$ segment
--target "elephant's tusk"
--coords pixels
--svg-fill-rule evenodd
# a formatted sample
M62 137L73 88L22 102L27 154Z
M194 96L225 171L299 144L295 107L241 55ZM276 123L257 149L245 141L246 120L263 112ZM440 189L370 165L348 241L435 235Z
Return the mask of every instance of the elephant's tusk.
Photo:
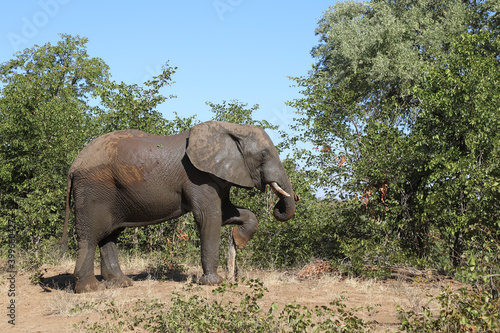
M286 197L290 197L290 194L289 194L280 187L276 182L273 182L269 184L275 193L279 193Z

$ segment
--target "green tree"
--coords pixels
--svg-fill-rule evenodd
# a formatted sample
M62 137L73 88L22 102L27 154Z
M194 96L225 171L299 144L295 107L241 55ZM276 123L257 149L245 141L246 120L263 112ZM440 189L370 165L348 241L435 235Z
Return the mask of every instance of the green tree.
M464 241L471 239L477 224L490 230L497 230L500 226L500 214L497 208L500 197L500 169L499 165L500 141L500 121L498 117L500 110L500 76L498 56L500 49L499 40L491 33L485 32L477 34L465 34L451 41L449 54L436 56L434 63L428 65L428 73L415 90L422 103L422 107L412 131L417 146L427 154L424 166L428 174L425 184L425 195L421 203L424 208L422 218L430 219L450 245L450 254L457 266L465 246Z
M211 111L214 115L212 119L218 121L224 121L232 123L241 124L246 124L258 126L264 129L277 130L278 126L270 124L267 120L257 120L253 119L254 113L259 109L259 105L257 104L247 109L248 104L240 102L237 100L233 100L229 102L224 100L221 104L216 104L212 102L206 102L206 105L210 107Z
M496 38L498 31L498 15L495 1L426 0L422 1L380 1L366 2L340 2L328 9L319 22L316 32L321 41L311 52L316 61L308 76L293 79L302 90L303 98L288 103L298 110L299 117L293 127L299 134L288 142L292 145L299 141L310 142L316 150L296 152L314 172L319 186L325 186L329 195L354 202L347 207L361 207L365 212L353 213L352 228L362 231L367 221L379 221L378 238L383 246L389 237L414 254L424 257L437 242L431 236L436 223L433 214L428 214L431 200L456 200L452 197L438 196L434 171L427 162L434 159L429 147L421 145L420 130L414 126L430 113L425 94L418 87L433 69L456 59L452 55L456 47L455 40L465 33L477 34L481 31L491 31L491 39ZM462 99L474 99L475 93L464 89ZM374 237L374 232L369 232L359 237ZM464 51L459 57L469 57ZM450 245L451 238L445 244Z
M160 89L173 85L172 76L178 68L172 67L167 64L162 68L162 72L148 81L142 86L135 84L129 85L123 82L119 83L111 82L109 83L105 92L102 96L102 108L96 120L99 124L102 133L118 130L131 128L145 131L149 133L160 135L172 135L191 128L195 122L195 116L187 118L180 118L176 113L173 121L166 120L156 108L167 100L176 97L175 95L166 96L160 93Z
M381 155L405 145L407 129L412 125L420 105L412 90L423 74L422 67L433 55L445 53L450 38L467 31L467 15L471 13L464 1L406 1L393 2L382 1L362 2L341 2L328 9L319 22L316 32L321 41L310 53L317 60L308 77L294 78L305 97L289 103L297 109L300 116L294 129L302 133L295 139L310 142L318 149L317 153L306 152L307 162L323 170L329 169L325 177L319 177L322 183L336 190L345 189L345 195L351 196L365 191L367 186L376 185L387 180L382 177L370 177L362 174L368 171L358 163L364 161L367 167L384 160ZM386 147L378 152L366 145L370 143L372 135L379 135L377 143ZM390 169L386 174L394 174Z
M43 239L55 234L61 224L66 180L65 174L79 149L94 136L96 125L92 120L98 109L91 102L107 84L109 77L109 69L102 59L89 57L85 47L88 39L62 35L62 40L55 45L47 44L40 47L36 46L17 54L14 59L0 65L0 79L3 85L0 94L0 157L3 162L1 167L0 210L0 219L3 226L9 219L14 220L18 230L20 245L36 245Z
M31 48L16 54L15 58L0 65L0 79L2 83L0 94L0 157L3 163L0 167L0 225L6 226L9 220L14 221L17 228L17 243L24 248L37 247L42 241L57 235L62 226L65 202L67 172L76 155L89 141L105 132L127 128L136 128L159 134L171 134L191 127L195 117L184 119L177 116L172 122L166 121L156 110L156 106L168 99L159 92L162 87L170 85L171 76L176 70L166 65L161 73L146 83L144 87L111 81L108 67L102 59L89 56L86 48L87 38L61 35L61 40L55 45L47 44ZM3 240L8 235L2 233Z
M420 78L422 65L428 61L430 55L445 52L450 39L466 31L472 11L468 9L467 4L460 0L387 1L376 0L369 2L340 2L330 8L319 22L316 32L320 40L320 44L312 49L312 55L317 59L310 76L331 89L340 88L349 100L355 101L357 105L364 104L360 109L349 111L348 123L357 123L359 131L366 122L378 120L386 120L403 125L412 114L414 106L419 104L414 100L411 89ZM332 103L336 101L328 99L323 104Z

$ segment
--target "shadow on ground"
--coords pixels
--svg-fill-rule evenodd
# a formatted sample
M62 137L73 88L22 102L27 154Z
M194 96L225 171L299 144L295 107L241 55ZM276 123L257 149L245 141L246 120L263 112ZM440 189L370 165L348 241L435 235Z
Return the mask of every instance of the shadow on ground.
M73 293L75 285L74 279L72 274L65 273L49 277L41 277L39 284L44 292L52 292L52 290L61 290ZM152 274L148 272L141 272L137 274L132 274L126 275L134 281L143 281L151 279L156 280L180 282L186 282L190 277L189 275L177 270L173 270L166 273L161 274L161 276L157 274ZM97 275L96 277L98 281L105 283L104 279L101 275Z

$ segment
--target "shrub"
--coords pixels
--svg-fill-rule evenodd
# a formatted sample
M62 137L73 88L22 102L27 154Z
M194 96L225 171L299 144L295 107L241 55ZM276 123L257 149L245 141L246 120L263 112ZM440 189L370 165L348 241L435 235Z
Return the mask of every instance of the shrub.
M102 318L96 322L83 321L74 326L89 332L120 332L124 330L144 330L152 332L301 332L314 330L316 332L365 332L371 325L355 315L362 308L350 309L343 303L344 298L339 298L328 306L317 307L313 310L295 303L286 305L281 312L278 312L278 305L274 302L266 313L258 303L268 291L259 280L250 279L244 282L249 292L243 293L236 290L237 284L225 284L213 290L213 294L223 296L214 301L196 294L188 298L180 293L174 292L169 305L157 299L137 301L131 310L120 310L114 302L100 301L99 304L93 303L80 304L75 307L75 311L91 308L97 309ZM228 294L236 294L240 300L238 305L227 298ZM188 284L188 291L192 287Z
M450 284L442 288L441 292L435 299L439 305L439 311L433 311L427 307L423 307L422 315L412 311L406 311L399 307L397 307L402 319L402 325L401 330L412 332L497 332L500 328L500 304L498 299L493 299L489 293L485 291L476 291L469 288L461 288L455 292Z

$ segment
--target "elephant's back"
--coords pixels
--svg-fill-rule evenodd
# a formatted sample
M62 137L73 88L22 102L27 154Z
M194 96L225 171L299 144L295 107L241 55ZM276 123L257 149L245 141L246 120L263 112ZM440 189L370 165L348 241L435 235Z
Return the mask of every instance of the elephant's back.
M138 130L132 129L127 129L104 134L91 141L88 145L84 147L74 161L70 169L70 173L76 170L84 170L93 168L108 164L112 161L116 159L118 151L118 143L126 139L133 138L143 138L154 135Z

